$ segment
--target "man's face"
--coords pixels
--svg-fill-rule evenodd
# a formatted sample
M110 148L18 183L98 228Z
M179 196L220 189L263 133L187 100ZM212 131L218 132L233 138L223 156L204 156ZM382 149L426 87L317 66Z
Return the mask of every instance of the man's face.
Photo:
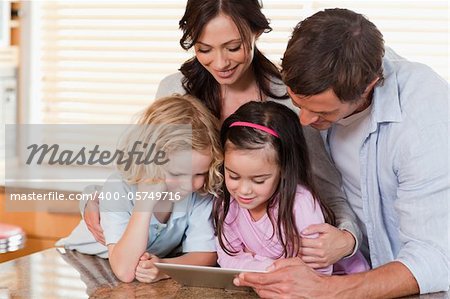
M321 130L326 130L334 123L356 112L367 101L363 97L360 101L354 102L341 102L332 89L330 88L323 92L315 95L307 96L297 95L288 87L288 92L294 105L295 106L301 109L299 116L300 121L303 126L307 126L310 125L316 129Z

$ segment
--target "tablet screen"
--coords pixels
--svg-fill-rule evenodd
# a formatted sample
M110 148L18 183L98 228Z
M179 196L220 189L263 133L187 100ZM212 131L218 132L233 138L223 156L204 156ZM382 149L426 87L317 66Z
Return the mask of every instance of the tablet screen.
M198 287L219 288L237 290L248 291L252 289L245 287L238 287L233 284L233 280L239 273L246 272L266 273L263 271L259 271L236 269L222 268L216 267L198 266L174 264L162 263L155 263L155 266L178 282L183 285Z

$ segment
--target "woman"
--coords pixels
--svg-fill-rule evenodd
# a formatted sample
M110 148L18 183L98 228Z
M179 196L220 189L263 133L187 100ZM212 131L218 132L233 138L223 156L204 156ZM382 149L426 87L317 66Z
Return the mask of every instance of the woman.
M272 31L268 21L262 12L260 3L256 0L188 0L184 15L179 23L183 34L179 44L186 50L194 47L196 55L181 66L180 71L163 79L158 88L156 98L177 93L188 93L198 98L222 121L242 105L252 100L265 101L278 101L294 109L287 95L286 87L282 82L278 68L272 63L257 49L255 42L262 33ZM361 236L354 214L348 205L340 187L339 175L326 154L319 132L306 126L304 132L309 148L314 176L314 182L317 186L318 194L335 213L337 228L327 224L313 225L302 231L302 245L301 254L303 261L313 268L321 268L329 266L342 258L356 252ZM93 212L85 212L85 220L95 237L102 238L97 209L91 203L87 206ZM313 240L307 237L319 233L319 237Z

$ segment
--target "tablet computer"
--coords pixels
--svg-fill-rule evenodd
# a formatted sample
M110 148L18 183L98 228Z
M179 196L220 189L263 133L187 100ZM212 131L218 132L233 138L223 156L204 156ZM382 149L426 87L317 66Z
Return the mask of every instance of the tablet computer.
M198 266L164 263L155 263L156 267L179 283L186 286L216 288L221 288L231 290L251 291L251 288L245 287L238 287L233 284L234 277L243 272L247 272L266 273L263 271L259 271L236 269L222 268L216 267Z

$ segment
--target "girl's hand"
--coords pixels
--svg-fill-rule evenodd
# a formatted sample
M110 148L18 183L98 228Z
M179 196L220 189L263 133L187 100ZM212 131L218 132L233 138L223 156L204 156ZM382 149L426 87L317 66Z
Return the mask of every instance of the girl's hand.
M352 253L354 249L356 242L352 234L347 231L339 229L331 225L323 223L324 224L319 224L311 225L301 232L302 239L301 240L301 244L300 257L307 265L314 269L323 268L333 264ZM318 235L317 237L313 235Z
M136 269L135 278L141 282L150 283L169 278L170 277L160 271L153 263L162 261L158 257L152 254L145 252L141 257Z

